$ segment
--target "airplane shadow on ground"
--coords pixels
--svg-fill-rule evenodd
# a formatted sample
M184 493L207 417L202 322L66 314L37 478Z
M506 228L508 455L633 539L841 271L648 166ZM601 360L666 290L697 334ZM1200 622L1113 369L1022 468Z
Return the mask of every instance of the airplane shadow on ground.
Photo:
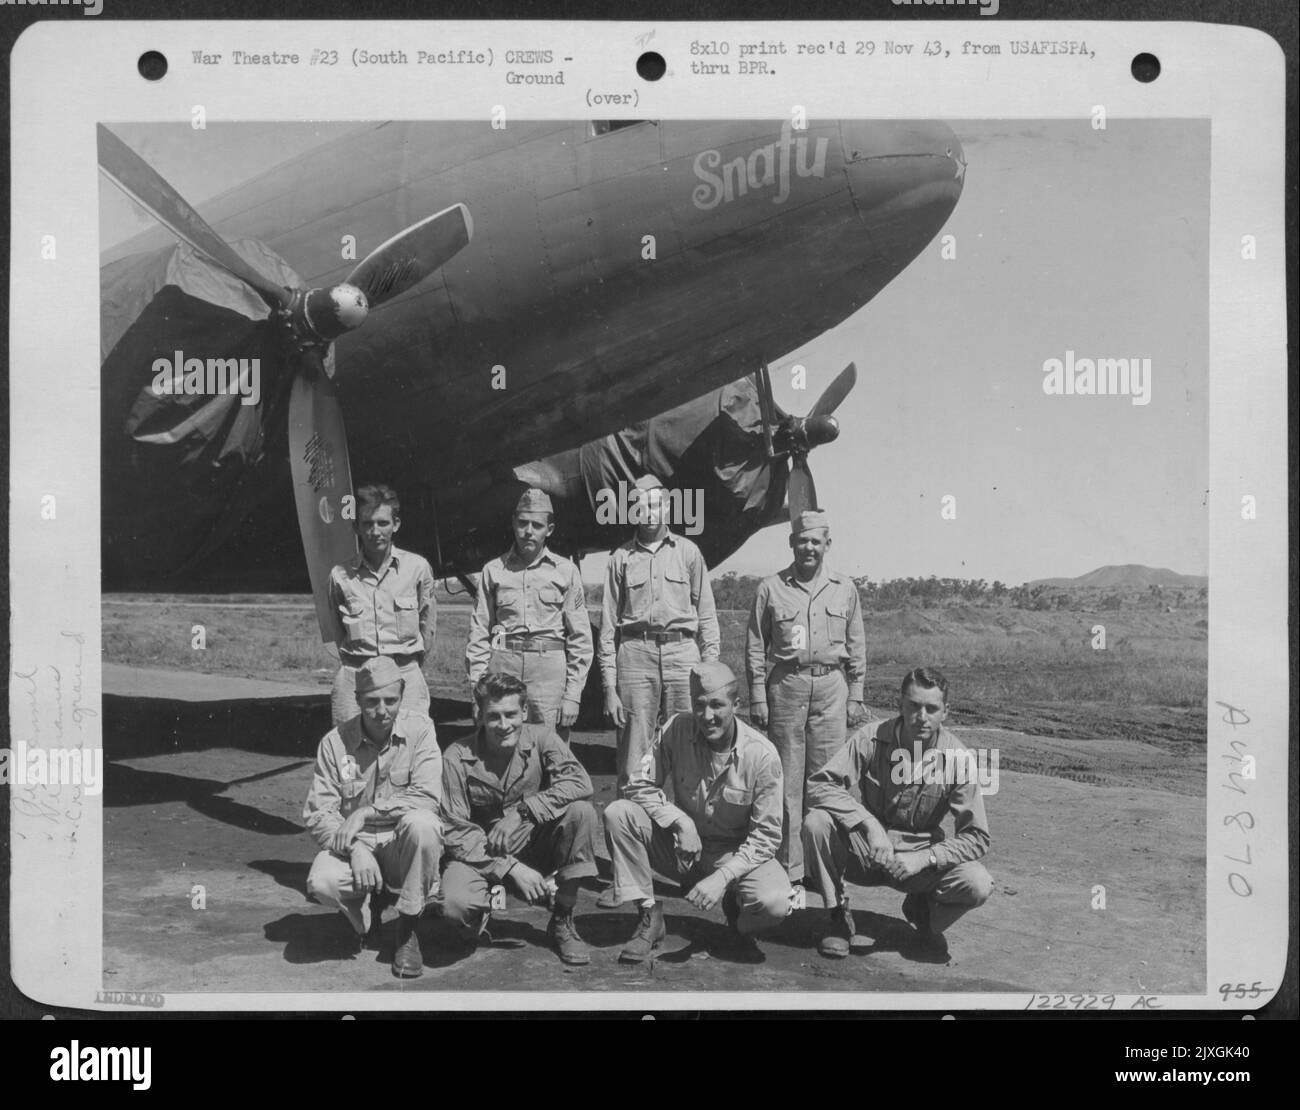
M333 725L327 694L314 697L303 695L269 699L198 702L105 694L103 699L105 751L117 759L217 748L241 749L266 754L313 759L319 742ZM457 734L466 730L453 727L470 716L467 702L435 697L431 706L434 721L450 729L440 729L439 739L444 747Z
M301 765L276 769L230 783L143 770L109 762L105 768L105 806L122 807L163 804L176 801L183 801L200 814L244 830L269 835L299 835L305 831L300 825L222 796L221 792L234 785L270 776Z
M251 701L200 702L104 695L104 749L111 760L221 748L254 751L260 754L313 759L320 740L333 727L328 698L299 696ZM431 707L441 748L472 732L468 702L434 697ZM572 744L573 752L591 775L615 774L615 754L612 747L578 741Z

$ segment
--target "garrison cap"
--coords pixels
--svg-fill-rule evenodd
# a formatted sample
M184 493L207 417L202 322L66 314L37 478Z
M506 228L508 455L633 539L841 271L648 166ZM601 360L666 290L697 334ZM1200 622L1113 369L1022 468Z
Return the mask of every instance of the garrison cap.
M524 491L515 507L515 513L524 513L541 512L552 513L553 509L551 499L543 490L536 488L529 488Z
M358 696L400 681L402 677L398 666L392 658L383 655L370 659L358 670L355 681L355 688Z
M730 667L720 661L700 662L692 668L690 674L690 687L693 695L708 695L724 689L736 683L737 679Z
M827 514L820 510L806 510L798 514L791 522L791 534L797 536L805 532L820 529L826 529L829 533L829 520Z
M635 483L635 489L642 493L655 489L663 489L663 483L658 477L652 474L647 474L638 478Z

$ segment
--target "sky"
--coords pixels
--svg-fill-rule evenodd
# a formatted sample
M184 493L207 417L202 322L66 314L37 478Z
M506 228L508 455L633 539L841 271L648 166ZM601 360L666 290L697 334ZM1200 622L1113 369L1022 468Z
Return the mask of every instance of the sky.
M954 236L956 258L943 259L939 238L866 306L836 328L771 366L776 402L789 412L804 413L845 364L856 362L859 384L838 410L841 438L810 456L820 501L832 521L831 566L871 579L935 575L1017 583L1041 577L1075 576L1106 564L1139 563L1196 575L1207 573L1209 128L1207 121L1111 121L1099 132L1085 119L1066 121L949 121L963 145L968 166L962 197L940 236ZM152 162L195 205L273 165L358 125L210 125L207 140L189 147L147 125L114 125L119 134ZM1135 406L1129 396L1048 396L1043 362L1079 358L1151 359L1151 401ZM790 560L785 528L761 531L714 573L772 573ZM108 187L101 190L101 248L151 227L150 220ZM584 559L584 578L600 580L604 558ZM791 365L807 367L807 390L791 388Z

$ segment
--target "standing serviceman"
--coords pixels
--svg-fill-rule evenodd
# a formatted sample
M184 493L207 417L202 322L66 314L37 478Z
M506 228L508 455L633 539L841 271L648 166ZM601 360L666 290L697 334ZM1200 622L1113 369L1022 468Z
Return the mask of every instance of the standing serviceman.
M759 583L746 639L751 721L767 730L783 761L784 811L781 846L778 856L792 883L803 883L804 871L801 831L807 782L843 745L849 728L864 723L865 638L857 587L851 579L823 565L831 544L826 513L810 509L795 516L789 541L794 557L790 566Z
M400 502L393 487L383 484L366 484L357 489L355 527L362 549L356 557L331 569L328 594L335 623L334 636L341 662L331 692L332 721L336 727L356 714L356 675L368 660L382 656L391 659L399 669L405 687L403 710L429 715L430 694L421 669L426 654L433 647L436 625L433 571L425 558L397 547L392 540L400 528Z
M600 665L605 694L605 711L619 730L616 763L619 789L626 784L651 746L656 728L674 713L691 711L690 680L692 666L720 658L720 634L707 568L699 548L692 541L669 531L662 483L651 474L637 480L633 513L637 526L635 536L613 551L608 564L600 636Z
M551 500L543 490L525 489L513 513L514 544L509 551L484 565L466 649L466 666L472 687L486 673L514 675L527 685L531 720L551 727L566 741L577 718L582 692L593 657L593 642L580 572L573 562L548 550L547 542L555 527Z

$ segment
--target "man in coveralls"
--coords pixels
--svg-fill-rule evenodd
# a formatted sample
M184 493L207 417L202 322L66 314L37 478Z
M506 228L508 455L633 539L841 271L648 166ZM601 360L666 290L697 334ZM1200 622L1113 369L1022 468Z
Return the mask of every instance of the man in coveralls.
M470 736L449 745L444 762L442 805L445 821L445 865L441 893L442 913L466 943L474 943L486 924L491 910L490 891L493 883L504 883L529 903L550 903L553 909L547 936L563 962L574 966L589 963L589 950L578 935L573 915L582 878L596 875L594 840L598 822L589 777L570 749L548 725L526 723L528 690L516 677L488 672L475 685L478 726Z

